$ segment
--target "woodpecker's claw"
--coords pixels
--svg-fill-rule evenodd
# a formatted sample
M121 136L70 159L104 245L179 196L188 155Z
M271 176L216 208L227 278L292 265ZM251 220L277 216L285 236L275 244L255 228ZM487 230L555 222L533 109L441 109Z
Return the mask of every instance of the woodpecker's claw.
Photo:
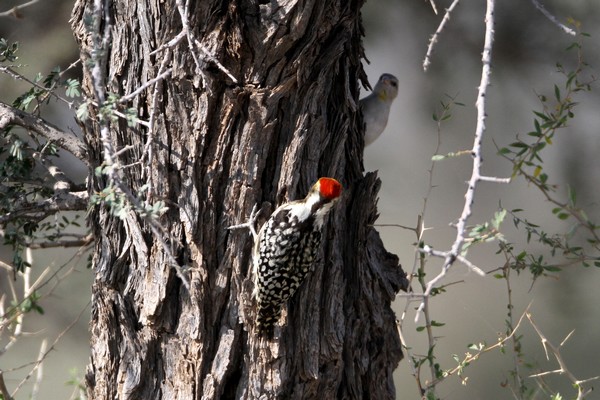
M258 209L258 204L255 204L251 212L249 219L244 223L230 226L227 228L228 230L248 228L249 229L255 241L256 241L258 235L255 228L256 219L260 213L260 209Z

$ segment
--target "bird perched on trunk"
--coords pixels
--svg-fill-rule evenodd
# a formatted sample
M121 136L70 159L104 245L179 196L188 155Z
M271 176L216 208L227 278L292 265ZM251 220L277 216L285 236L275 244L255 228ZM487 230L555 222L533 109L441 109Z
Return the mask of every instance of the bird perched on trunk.
M387 124L391 105L393 101L397 96L398 92L398 79L394 76L385 72L380 77L371 94L360 100L360 104L363 115L363 120L366 126L365 141L365 146L374 142L383 132Z
M306 198L286 203L277 208L261 228L255 240L253 255L253 264L255 284L255 296L258 306L257 322L258 330L270 336L272 332L272 327L279 319L282 307L287 300L292 297L304 280L310 270L319 250L321 241L321 230L326 216L341 195L342 187L338 181L332 178L322 177L313 185Z

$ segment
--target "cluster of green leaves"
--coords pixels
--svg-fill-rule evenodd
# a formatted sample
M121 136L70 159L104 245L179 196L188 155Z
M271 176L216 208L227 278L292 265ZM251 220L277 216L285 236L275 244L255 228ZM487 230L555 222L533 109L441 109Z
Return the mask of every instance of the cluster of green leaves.
M11 307L7 312L8 319L12 314L26 314L33 311L38 313L42 315L45 314L43 308L39 305L39 301L41 297L40 292L34 291L30 295L26 297L19 303L14 301L11 303Z
M87 399L86 395L86 391L85 380L80 374L76 367L69 370L70 379L65 382L66 385L74 388L74 394L69 398L76 400L82 400Z
M489 222L485 222L481 224L478 224L471 228L469 232L468 237L463 244L461 252L462 255L466 255L469 248L474 245L480 243L487 243L497 241L504 242L504 237L500 230L500 227L506 216L507 212L506 210L502 209L495 213L493 219Z
M57 146L50 142L41 141L38 137L14 126L10 125L0 132L0 216L11 216L2 223L4 231L4 244L11 246L13 257L12 263L16 271L20 271L29 266L22 255L27 245L37 241L55 240L66 227L64 223L66 216L58 221L44 221L45 215L41 213L35 216L18 214L22 208L39 200L51 197L53 180L46 169L36 168L37 159L55 160L59 156ZM25 111L31 108L33 113L39 114L41 106L47 104L58 89L64 89L67 97L76 97L80 95L79 82L74 79L62 79L61 68L55 68L46 76L39 74L30 82L31 86L27 91L16 98L13 103L14 107ZM19 67L10 64L18 60L19 43L9 43L0 37L0 66L14 75L12 68ZM79 226L75 221L67 219L69 225Z
M118 122L119 118L123 118L127 122L127 126L131 128L137 126L140 122L136 108L132 107L126 108L122 106L120 102L121 100L120 96L114 93L109 93L106 100L99 109L98 119L102 121L109 121L112 123ZM92 104L90 100L83 102L77 107L76 115L79 120L83 122L89 118L89 109Z
M90 210L95 206L105 206L110 210L111 214L123 220L133 211L142 218L156 219L169 209L162 200L157 201L152 203L144 199L146 194L150 187L148 184L142 185L133 196L129 196L120 189L118 184L108 179L109 183L104 189L92 195L90 201ZM113 166L100 166L95 169L96 176L100 177L111 174L111 169L116 168Z
M575 43L568 48L577 51L577 62L574 68L569 69L560 64L556 65L557 71L565 77L564 84L553 85L552 96L538 95L542 108L534 112L533 129L522 137L517 135L515 142L499 149L499 154L511 163L513 168L512 179L523 178L543 194L551 205L547 210L559 220L573 223L563 232L550 232L530 220L523 209L508 210L501 207L491 220L471 227L461 249L461 255L466 256L469 249L476 244L494 242L498 243L500 253L505 256L506 264L493 276L506 281L508 293L508 317L506 321L506 336L499 345L488 347L484 344L469 345L469 349L477 352L474 357L469 353L462 359L455 355L456 366L450 369L442 368L436 360L433 329L446 324L426 317L427 324L415 328L419 332L426 332L429 339L428 355L410 357L418 375L426 363L431 370L432 382L422 390L424 398L436 400L435 386L450 375L458 375L464 383L463 372L480 354L496 347L505 353L507 343L510 339L512 353L517 365L509 372L512 379L513 393L520 399L534 398L537 389L527 384L519 368L525 368L532 372L535 366L529 362L523 350L522 335L516 332L511 293L510 274L512 270L518 274L527 270L532 276L534 281L539 277L558 273L564 266L577 264L587 267L592 265L600 267L600 238L598 234L598 227L578 204L575 188L568 186L563 191L559 185L552 183L544 165L544 153L554 142L556 135L568 125L570 120L575 117L576 95L592 90L593 77L587 77L586 70L587 66L582 57L581 43ZM543 245L546 251L534 252L528 247L509 242L501 230L501 225L507 218L511 219L517 230L525 234L527 245L534 241ZM442 112L434 114L433 118L439 125L451 117L450 108L459 102L442 103ZM426 286L425 275L425 256L421 253L420 265L416 277L423 290ZM432 156L433 161L470 154L470 150L437 155ZM432 289L431 295L436 295L445 291L447 285ZM555 393L552 398L560 399L562 395ZM508 379L502 386L509 386Z
M67 98L78 98L81 94L79 80L70 78L66 79L62 79L62 72L61 68L57 66L50 73L45 76L40 73L38 73L32 82L33 84L29 90L18 97L13 103L14 106L25 111L33 104L35 104L35 109L39 108L42 104L47 104L57 89L63 89ZM69 105L73 105L69 100L65 100Z
M559 185L553 184L544 166L543 151L553 144L556 136L575 117L576 95L591 90L594 78L586 78L587 64L583 61L581 43L574 43L567 49L577 51L577 62L575 67L569 70L560 64L556 65L557 71L565 77L564 85L553 85L553 96L537 95L541 104L541 109L534 112L533 129L523 137L517 136L515 141L507 146L499 149L499 154L511 162L513 169L513 178L523 178L534 187L538 189L552 206L551 213L560 221L573 222L564 232L549 232L540 225L527 218L523 209L515 209L508 211L517 230L525 232L527 245L533 241L543 245L545 251L534 253L527 248L504 240L500 240L498 252L504 254L507 261L505 265L495 277L506 280L509 298L508 315L506 322L507 335L514 331L515 327L511 297L510 280L511 271L529 271L535 281L538 277L559 273L564 266L577 264L587 267L593 264L600 268L600 239L597 226L578 205L575 188L568 186L564 191ZM513 382L513 393L517 393L520 399L532 398L537 389L528 385L526 379L522 375L516 363L514 369L510 371ZM521 335L514 334L512 338L514 356L520 364L530 370L534 370L534 365L527 362L523 349ZM584 237L582 245L581 237L576 237L575 232L583 232ZM563 397L558 393L552 393L552 399L559 399Z
M5 38L0 38L0 63L9 62L14 62L17 58L16 54L19 46L18 42L8 43Z
M568 185L565 193L561 193L561 186L552 183L544 169L543 152L548 146L552 145L555 137L560 130L568 126L568 122L575 116L574 111L577 104L574 98L578 93L590 91L594 78L585 78L587 64L582 60L580 43L575 43L568 48L578 51L577 65L570 71L560 64L556 65L557 71L565 77L564 86L554 85L553 96L538 95L542 108L538 111L534 111L533 129L523 137L517 136L516 141L505 147L499 149L499 154L511 162L513 166L513 177L521 177L538 189L553 206L551 212L559 221L574 221L565 233L548 233L539 225L522 216L523 209L514 209L510 211L516 229L523 229L526 234L527 243L534 239L545 246L553 258L558 255L565 257L567 266L578 262L585 267L592 265L600 268L600 238L598 234L598 225L590 219L583 208L579 207L575 189ZM548 263L543 254L535 255L524 250L515 252L515 245L508 243L502 243L500 250L509 256L513 268L519 271L527 267L535 278L546 273L560 271L560 265ZM585 246L572 243L576 232L585 232Z

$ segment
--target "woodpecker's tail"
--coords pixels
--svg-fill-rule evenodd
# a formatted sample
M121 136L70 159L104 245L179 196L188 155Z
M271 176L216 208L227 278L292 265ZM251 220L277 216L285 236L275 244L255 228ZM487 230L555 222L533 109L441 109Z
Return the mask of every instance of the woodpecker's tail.
M257 316L257 329L260 334L265 336L271 339L273 336L273 332L274 326L278 321L281 314L281 306L277 306L275 307L267 305L263 307L259 306Z

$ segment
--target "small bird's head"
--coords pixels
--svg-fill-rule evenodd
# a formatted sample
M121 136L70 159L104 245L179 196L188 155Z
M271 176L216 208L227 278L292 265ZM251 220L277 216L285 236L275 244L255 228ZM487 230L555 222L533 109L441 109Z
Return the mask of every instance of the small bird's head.
M326 177L321 177L314 186L313 189L319 193L326 201L331 201L336 200L340 196L342 191L342 187L340 183L335 179Z
M386 73L382 74L374 88L373 92L377 95L380 100L385 101L390 103L397 97L398 93L398 79L393 75Z

